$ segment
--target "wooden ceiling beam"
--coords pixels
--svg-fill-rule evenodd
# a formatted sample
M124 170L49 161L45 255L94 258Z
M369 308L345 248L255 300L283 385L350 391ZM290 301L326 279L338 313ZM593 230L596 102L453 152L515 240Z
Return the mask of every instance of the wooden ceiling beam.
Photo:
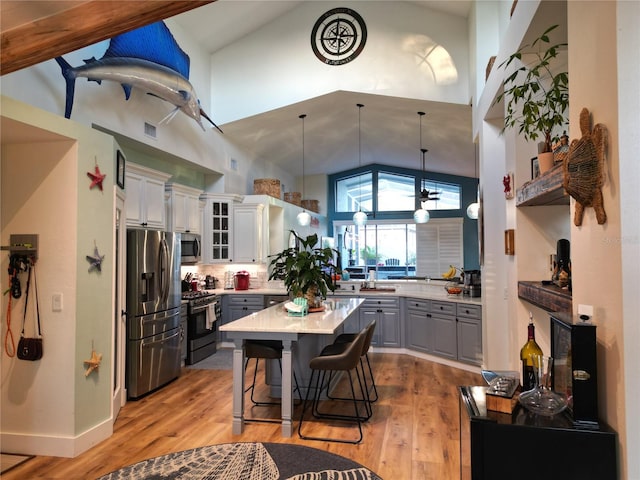
M133 1L111 0L88 0L80 2L73 2L70 7L49 16L3 30L0 36L0 75L16 71L56 57L112 37L125 32L178 14L211 3L216 0L137 0ZM34 2L19 2L26 5ZM72 2L60 2L68 4Z

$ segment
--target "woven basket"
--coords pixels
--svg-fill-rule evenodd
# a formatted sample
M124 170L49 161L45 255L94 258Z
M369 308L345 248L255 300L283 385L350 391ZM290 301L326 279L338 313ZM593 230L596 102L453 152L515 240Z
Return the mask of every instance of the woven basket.
M255 179L254 182L254 194L265 194L277 198L281 198L280 180L276 179Z
M284 200L289 203L291 203L298 206L301 206L301 193L299 192L285 192L284 195Z
M318 200L310 199L304 199L306 200L302 200L302 207L306 209L314 212L317 213L319 212L319 202Z

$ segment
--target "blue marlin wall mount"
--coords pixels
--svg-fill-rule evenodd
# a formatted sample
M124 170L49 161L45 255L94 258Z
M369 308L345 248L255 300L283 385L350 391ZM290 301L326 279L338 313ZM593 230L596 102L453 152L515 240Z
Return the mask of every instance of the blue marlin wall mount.
M73 105L76 78L81 77L101 84L102 80L114 81L120 83L124 89L126 101L130 98L132 88L135 87L176 106L160 123L169 122L179 110L192 118L205 130L202 120L203 117L222 133L221 129L216 125L202 109L194 88L188 80L190 63L189 56L180 48L167 26L162 22L157 22L111 38L108 48L102 58L84 60L85 64L73 68L62 56L56 58L66 82L65 118L70 118Z

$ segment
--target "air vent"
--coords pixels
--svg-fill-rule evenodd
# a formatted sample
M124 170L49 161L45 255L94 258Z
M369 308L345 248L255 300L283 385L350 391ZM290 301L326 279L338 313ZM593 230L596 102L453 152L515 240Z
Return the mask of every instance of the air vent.
M153 125L145 121L144 126L144 134L152 138L156 139L157 137L156 126Z

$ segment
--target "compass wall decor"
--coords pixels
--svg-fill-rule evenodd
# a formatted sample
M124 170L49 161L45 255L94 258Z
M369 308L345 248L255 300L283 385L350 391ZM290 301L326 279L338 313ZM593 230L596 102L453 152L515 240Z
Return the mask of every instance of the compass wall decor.
M363 50L367 37L367 30L363 19L357 12L348 8L335 8L326 12L316 21L311 34L311 45L314 53L319 60L326 64L335 66L345 64L355 59Z

